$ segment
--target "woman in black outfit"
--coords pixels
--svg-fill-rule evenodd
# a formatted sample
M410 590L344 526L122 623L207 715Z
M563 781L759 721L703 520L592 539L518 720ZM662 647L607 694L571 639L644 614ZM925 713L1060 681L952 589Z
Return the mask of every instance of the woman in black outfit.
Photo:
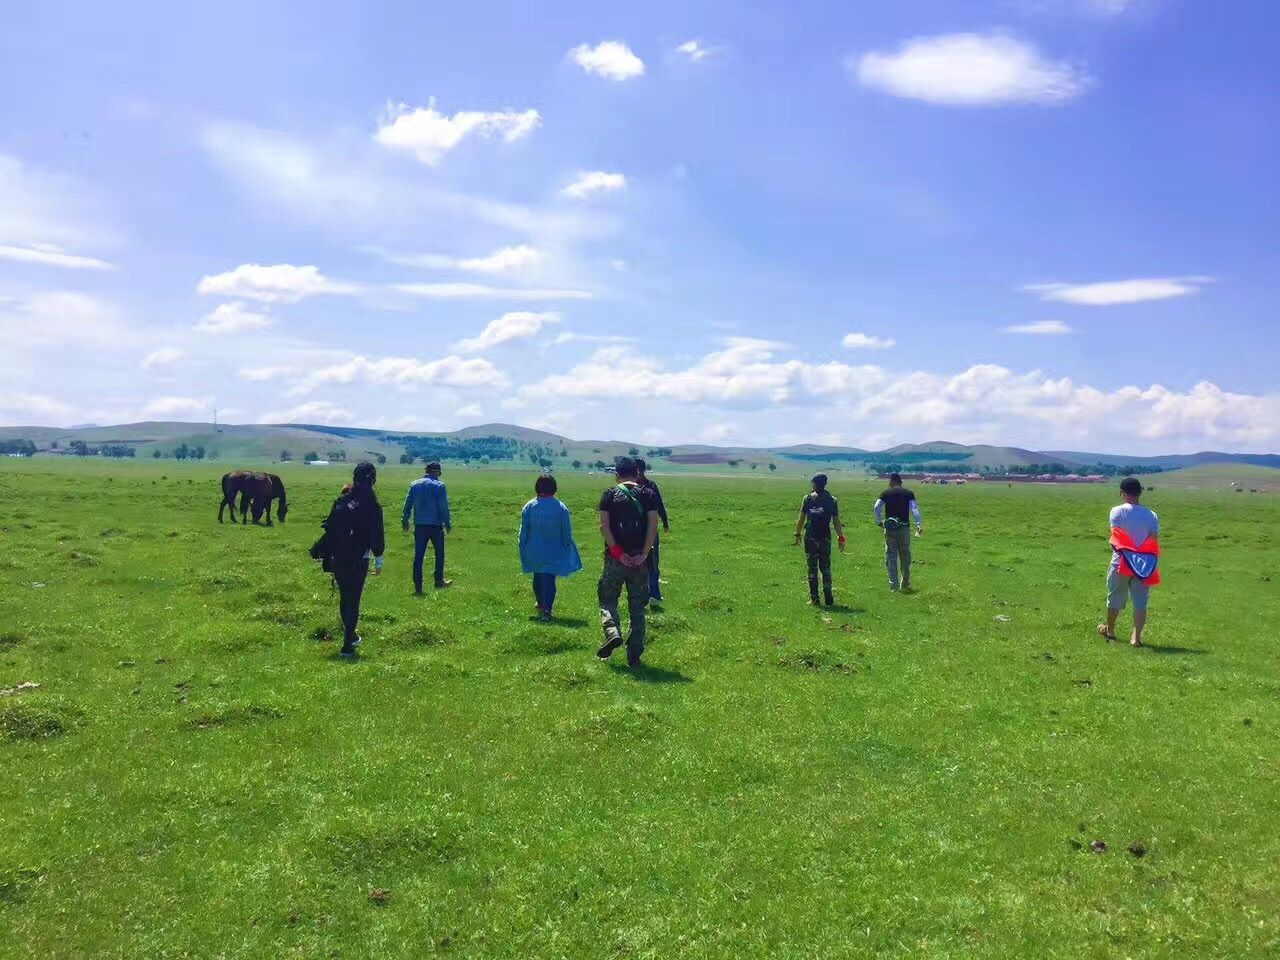
M340 613L344 630L344 643L339 655L346 657L356 657L356 646L362 641L356 630L362 593L369 570L369 558L374 558L374 575L379 575L382 569L385 540L382 510L374 492L376 469L370 462L361 462L354 469L353 480L335 502L326 525L326 534L334 579L340 595Z

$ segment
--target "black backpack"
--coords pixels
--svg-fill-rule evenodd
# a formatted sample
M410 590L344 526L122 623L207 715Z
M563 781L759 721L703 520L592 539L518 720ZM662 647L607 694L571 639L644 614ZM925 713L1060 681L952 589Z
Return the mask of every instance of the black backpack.
M360 514L359 501L353 501L349 494L342 494L334 503L329 515L321 524L324 531L311 547L309 553L312 558L320 561L324 572L332 572L336 562L355 558L367 548L360 545L362 534L358 520Z

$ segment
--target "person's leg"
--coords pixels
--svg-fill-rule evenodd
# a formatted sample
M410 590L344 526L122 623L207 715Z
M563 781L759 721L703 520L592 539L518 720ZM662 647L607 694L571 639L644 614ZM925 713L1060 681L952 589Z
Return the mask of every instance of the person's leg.
M804 543L808 576L809 591L811 603L815 605L819 603L818 583L819 567L819 542L816 538L806 537Z
M629 666L637 666L645 648L646 630L646 612L650 597L648 571L642 567L627 570L626 584L629 610L629 631L627 641L627 658Z
M1115 640L1115 626L1119 616L1127 603L1128 591L1127 578L1121 576L1114 565L1108 570L1107 581L1107 618L1105 626L1100 632L1109 640Z
M535 598L536 605L539 611L544 610L543 598L542 579L543 575L539 573L532 574L532 588Z
M431 537L435 556L434 580L437 587L445 585L445 537L443 526L433 524Z
M649 561L649 589L651 601L662 603L663 598L660 583L660 540L656 540Z
M834 599L832 585L832 570L831 565L832 545L829 537L820 542L818 558L822 579L824 599L826 605L830 606L834 604Z
M339 579L340 609L344 630L344 643L341 653L348 654L353 652L359 640L357 629L362 594L368 570L368 560L361 560L345 569Z
M556 597L557 587L555 574L544 574L544 608L549 616L552 612Z
M604 660L623 643L619 627L618 603L623 581L623 566L618 562L610 557L605 559L605 564L598 586L598 600L605 643L596 653Z
M1131 645L1135 647L1142 647L1142 634L1145 626L1150 587L1136 578L1131 578L1131 591L1133 603L1133 632L1131 638Z
M416 525L414 529L414 556L412 570L412 575L415 593L421 593L423 586L423 565L428 539L428 528L424 525Z
M909 525L903 525L898 532L898 550L901 573L901 584L903 589L910 589L911 547L911 534Z
M898 590L897 540L893 531L886 526L884 535L885 543L885 562L889 580L890 590Z

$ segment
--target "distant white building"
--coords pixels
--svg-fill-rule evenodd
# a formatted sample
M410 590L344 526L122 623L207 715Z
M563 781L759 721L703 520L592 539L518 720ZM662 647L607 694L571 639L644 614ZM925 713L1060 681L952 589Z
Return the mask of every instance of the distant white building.
M310 461L304 461L307 465L316 466L325 466L330 465L330 461L324 460L314 460Z

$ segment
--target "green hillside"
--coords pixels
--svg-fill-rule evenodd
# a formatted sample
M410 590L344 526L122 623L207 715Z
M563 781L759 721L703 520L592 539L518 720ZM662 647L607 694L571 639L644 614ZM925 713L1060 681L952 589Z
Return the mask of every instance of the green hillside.
M1247 493L1253 490L1264 492L1280 492L1280 468L1234 463L1215 463L1166 472L1150 479L1151 483L1161 487L1192 490L1220 490L1226 492L1240 489Z

